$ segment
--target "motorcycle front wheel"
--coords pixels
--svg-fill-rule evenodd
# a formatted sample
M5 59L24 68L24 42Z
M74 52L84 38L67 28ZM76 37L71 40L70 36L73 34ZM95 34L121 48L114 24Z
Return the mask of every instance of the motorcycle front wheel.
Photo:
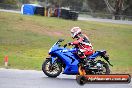
M62 67L57 63L51 64L51 63L50 59L46 60L45 60L42 65L42 70L46 76L47 75L49 77L55 78L55 77L59 76L62 71Z

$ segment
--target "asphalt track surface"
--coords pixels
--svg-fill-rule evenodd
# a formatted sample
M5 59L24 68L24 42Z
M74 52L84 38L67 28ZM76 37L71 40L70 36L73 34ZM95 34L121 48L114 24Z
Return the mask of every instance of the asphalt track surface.
M28 70L22 70L12 69L8 69L0 68L0 88L132 88L132 82L128 84L107 84L109 83L105 84L99 83L94 84L92 83L86 84L82 86L77 83L75 79L75 76L67 75L62 74L56 78L50 78L44 75L42 71Z
M125 20L119 20L105 19L93 18L79 17L78 16L78 20L89 21L103 22L109 23L120 24L127 24L132 25L132 21L126 21L128 20L123 21ZM0 9L0 11L5 12L20 13L18 14L22 13L20 11L10 10Z

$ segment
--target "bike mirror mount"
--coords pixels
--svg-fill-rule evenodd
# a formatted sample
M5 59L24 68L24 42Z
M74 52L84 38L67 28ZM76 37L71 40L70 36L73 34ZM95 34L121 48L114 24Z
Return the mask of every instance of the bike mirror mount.
M64 39L59 39L58 42L60 42L64 41Z

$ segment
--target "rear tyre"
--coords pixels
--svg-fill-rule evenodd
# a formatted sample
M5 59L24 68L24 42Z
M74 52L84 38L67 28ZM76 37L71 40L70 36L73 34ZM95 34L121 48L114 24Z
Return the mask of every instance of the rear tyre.
M52 66L50 59L47 60L46 59L42 65L42 70L46 76L47 75L49 77L55 78L55 77L59 76L62 71L62 67L57 63L54 63Z
M102 74L110 74L110 70L108 64L103 61L99 60L96 62L102 64L103 71Z

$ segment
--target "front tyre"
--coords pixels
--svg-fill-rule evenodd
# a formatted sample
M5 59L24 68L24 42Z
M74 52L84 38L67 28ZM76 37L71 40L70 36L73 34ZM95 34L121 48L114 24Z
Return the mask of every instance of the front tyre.
M62 68L58 63L54 63L52 66L50 59L47 60L46 59L42 65L42 70L46 76L47 75L49 77L56 78L54 77L60 76L58 75L62 72Z

